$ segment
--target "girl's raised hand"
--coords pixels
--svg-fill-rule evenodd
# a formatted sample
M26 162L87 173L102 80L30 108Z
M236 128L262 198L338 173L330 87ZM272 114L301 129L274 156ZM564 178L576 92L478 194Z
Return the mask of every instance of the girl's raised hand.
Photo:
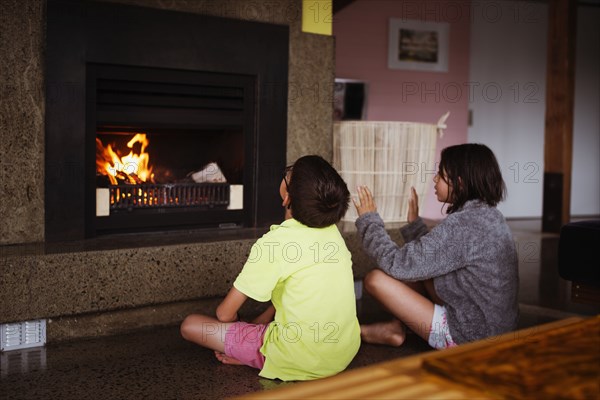
M407 219L408 223L411 223L417 219L418 219L419 210L418 207L418 196L414 187L411 187L411 191L408 202L408 212Z
M357 188L358 196L358 200L352 198L354 204L356 208L358 215L361 216L366 213L371 212L375 212L377 211L375 202L371 193L367 186L358 186Z

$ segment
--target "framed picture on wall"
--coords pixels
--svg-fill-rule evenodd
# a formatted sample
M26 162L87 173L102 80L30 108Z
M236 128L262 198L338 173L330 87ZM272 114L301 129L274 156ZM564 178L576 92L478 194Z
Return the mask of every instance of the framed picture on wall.
M418 70L423 71L448 72L449 23L399 19L391 18L389 23L388 68L393 69Z

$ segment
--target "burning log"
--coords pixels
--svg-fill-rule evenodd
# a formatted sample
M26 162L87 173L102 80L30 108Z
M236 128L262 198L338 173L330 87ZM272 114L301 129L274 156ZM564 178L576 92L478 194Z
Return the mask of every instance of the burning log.
M149 165L149 154L145 151L149 141L144 134L138 133L126 145L132 151L126 156L122 156L118 150L114 151L110 144L105 147L99 138L96 138L96 147L97 187L109 189L109 206L111 211L118 212L128 212L138 208L189 207L228 207L230 200L230 185L216 162L210 162L198 171L190 172L182 182L155 184L153 167ZM159 167L157 171L162 178L172 176L170 170L163 170ZM134 148L137 143L142 145Z
M152 172L152 168L149 164L149 154L145 151L149 141L144 133L138 133L127 143L127 147L133 150L126 156L122 157L113 150L110 144L105 147L99 138L96 138L96 170L98 174L105 175L110 179L111 184L116 185L120 183L124 183L137 184L145 182L150 182L154 183L154 177ZM134 153L133 146L137 143L141 143L141 148L138 154Z

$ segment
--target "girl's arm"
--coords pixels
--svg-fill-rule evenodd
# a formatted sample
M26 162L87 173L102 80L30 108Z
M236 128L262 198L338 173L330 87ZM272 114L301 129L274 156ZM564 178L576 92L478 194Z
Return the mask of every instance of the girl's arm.
M227 295L217 308L216 313L217 319L221 322L233 322L238 320L238 311L241 307L248 297L243 293L238 290L234 287L232 287Z
M414 230L413 235L420 238L400 247L391 239L380 216L376 212L376 206L371 193L367 187L358 187L358 201L353 199L359 216L356 225L364 248L367 254L376 260L378 267L391 276L397 279L410 281L427 279L447 273L460 267L464 253L463 245L471 245L467 243L462 243L455 229L450 226L448 218L441 224L427 235L423 235L426 228L421 219L417 219L407 226ZM418 213L413 204L412 214L408 217L413 217ZM404 237L407 232L402 232ZM454 239L454 243L448 242Z
M418 238L428 233L428 229L422 220L419 216L418 200L418 196L414 187L411 187L411 193L409 197L408 205L408 209L407 220L408 224L400 228L400 231L406 243Z
M411 192L409 198L408 204L408 208L407 221L409 224L417 220L419 217L418 196L415 188L411 186Z
M450 228L447 223L447 219L426 235L405 244L401 247L391 239L379 215L375 213L370 213L359 217L356 222L357 229L365 252L377 262L378 267L391 276L400 280L414 281L428 279L448 273L464 266L463 258L472 244L463 242L458 235L454 234L455 230Z

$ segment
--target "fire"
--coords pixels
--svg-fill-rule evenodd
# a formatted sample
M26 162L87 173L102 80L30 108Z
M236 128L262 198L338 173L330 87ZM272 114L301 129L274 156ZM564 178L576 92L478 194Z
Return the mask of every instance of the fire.
M104 147L99 138L96 138L96 172L109 177L111 184L116 185L121 181L132 184L137 184L148 181L154 183L154 175L152 172L152 168L149 164L149 154L144 151L148 148L149 141L144 133L137 133L127 144L128 148L132 149L127 156L121 157L113 150L110 144ZM135 143L141 143L141 149L139 154L133 153L133 147Z

